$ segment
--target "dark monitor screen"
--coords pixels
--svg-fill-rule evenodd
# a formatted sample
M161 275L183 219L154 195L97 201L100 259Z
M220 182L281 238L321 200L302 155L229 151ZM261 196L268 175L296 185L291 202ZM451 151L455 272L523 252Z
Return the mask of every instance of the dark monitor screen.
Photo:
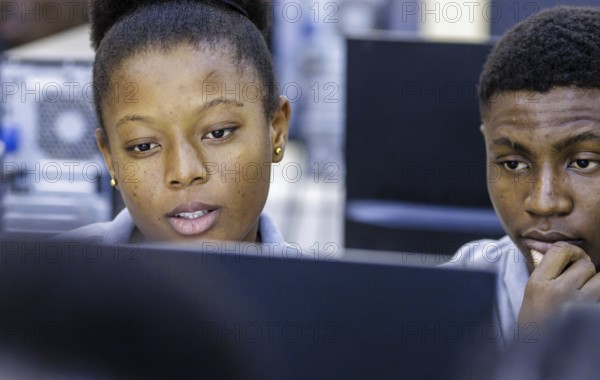
M380 33L348 39L347 43L346 166L346 200L345 247L379 250L424 252L450 255L467 241L484 238L498 238L504 234L489 200L486 183L486 159L484 141L481 133L477 88L480 71L494 43L449 43L403 38L389 34Z
M485 158L484 142L479 130L480 122L476 86L484 62L492 44L447 43L385 38L366 38L348 39L347 75L346 140L345 153L347 172L347 199L372 199L472 207L491 207L486 187Z
M3 334L0 343L0 375L7 365L6 361L13 355L23 360L22 365L58 374L75 371L86 378L99 373L113 374L101 379L207 378L248 379L345 379L450 378L467 362L466 350L475 348L477 343L501 343L499 327L491 322L495 287L494 273L402 265L402 256L393 256L394 262L375 262L365 255L360 259L317 259L304 256L296 249L227 243L198 244L194 247L121 245L107 246L75 242L44 242L0 239L2 264L0 268L0 322Z

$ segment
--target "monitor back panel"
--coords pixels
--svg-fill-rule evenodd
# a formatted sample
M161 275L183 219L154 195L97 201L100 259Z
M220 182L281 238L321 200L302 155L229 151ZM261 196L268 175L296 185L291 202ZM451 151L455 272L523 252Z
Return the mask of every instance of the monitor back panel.
M0 322L12 328L0 347L18 348L45 355L63 352L68 364L100 359L100 368L135 375L178 373L183 379L210 370L219 371L218 363L237 370L236 378L289 379L439 378L448 376L460 368L464 354L480 343L499 343L499 331L491 321L495 282L493 274L439 269L351 262L295 259L295 252L256 252L255 248L227 248L228 254L168 247L144 248L139 246L103 247L72 242L35 245L13 241L2 243L4 264L0 268ZM58 330L34 328L47 325L64 327ZM36 339L22 339L23 335L35 335Z

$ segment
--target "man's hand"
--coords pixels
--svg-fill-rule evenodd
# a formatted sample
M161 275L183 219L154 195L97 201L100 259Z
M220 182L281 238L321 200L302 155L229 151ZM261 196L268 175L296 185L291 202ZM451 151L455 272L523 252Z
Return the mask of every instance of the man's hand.
M530 322L540 322L557 310L563 304L567 302L598 302L600 298L600 277L589 257L580 247L564 242L557 242L546 252L543 259L533 271L528 281L519 315L519 325L523 326Z

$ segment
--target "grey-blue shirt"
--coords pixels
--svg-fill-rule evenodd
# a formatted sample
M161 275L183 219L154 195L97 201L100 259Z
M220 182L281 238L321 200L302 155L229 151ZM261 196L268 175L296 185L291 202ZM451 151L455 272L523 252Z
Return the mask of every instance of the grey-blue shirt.
M523 300L525 288L529 277L526 258L509 237L506 236L499 240L479 240L468 243L460 248L445 266L450 267L493 271L497 273L497 298L495 308L495 318L499 325L502 335L503 341L508 344L514 341L522 341L527 338L524 334L535 333L535 331L517 331L518 316Z

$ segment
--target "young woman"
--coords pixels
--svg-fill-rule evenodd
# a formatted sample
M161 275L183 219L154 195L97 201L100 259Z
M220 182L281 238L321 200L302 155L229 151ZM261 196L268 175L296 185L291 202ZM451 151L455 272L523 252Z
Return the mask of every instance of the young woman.
M108 244L146 241L191 242L220 240L271 243L283 243L283 239L271 220L262 211L267 198L270 182L271 164L282 159L287 140L291 106L286 99L277 95L271 55L264 37L269 34L267 2L245 0L205 1L174 0L170 1L91 1L92 43L96 51L94 66L94 100L101 127L97 130L96 138L112 178L110 183L120 191L126 207L113 221L86 226L68 234L69 238L94 239Z

